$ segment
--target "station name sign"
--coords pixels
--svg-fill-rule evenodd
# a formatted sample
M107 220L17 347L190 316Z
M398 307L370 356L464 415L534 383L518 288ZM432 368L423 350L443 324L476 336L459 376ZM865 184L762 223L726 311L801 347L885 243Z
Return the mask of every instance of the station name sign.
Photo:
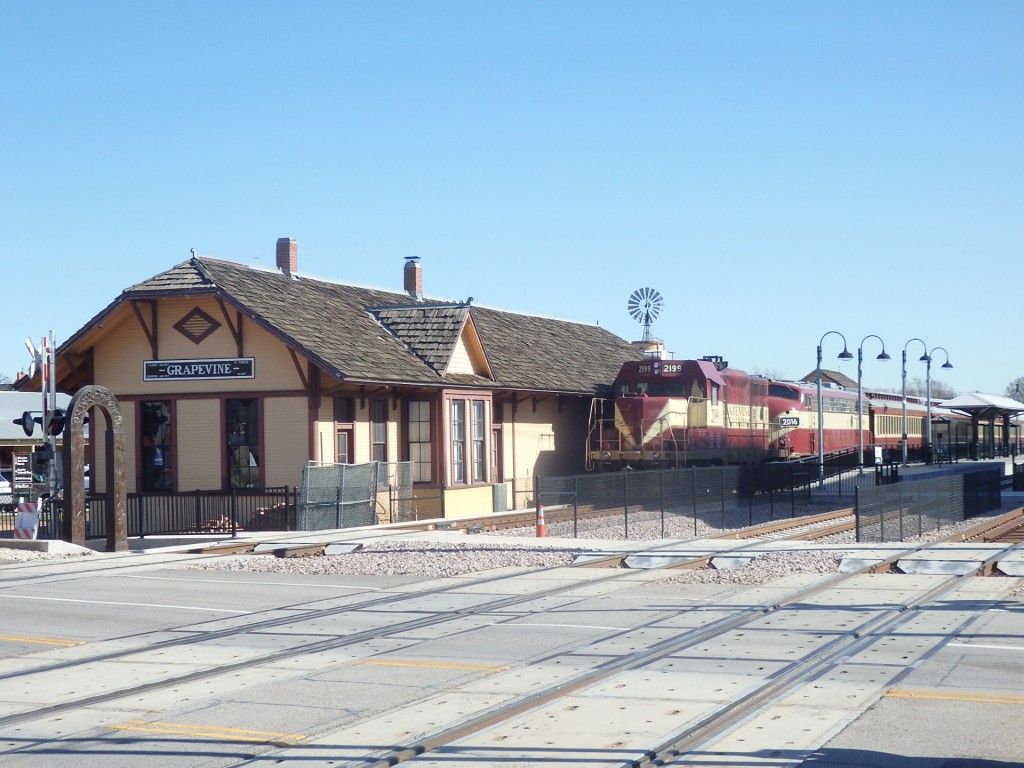
M249 358L158 360L144 361L144 381L231 379L254 379L254 358Z

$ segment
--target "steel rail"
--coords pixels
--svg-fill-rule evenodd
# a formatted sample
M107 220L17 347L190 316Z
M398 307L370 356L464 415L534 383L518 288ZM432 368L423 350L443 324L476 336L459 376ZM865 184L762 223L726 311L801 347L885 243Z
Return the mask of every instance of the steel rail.
M497 709L484 712L470 722L449 728L425 741L381 757L380 765L394 765L398 755L421 754L431 744L449 743L460 734L469 733L474 723L481 727L501 720L626 669L638 667L688 646L714 637L841 582L858 574L838 574L814 585L792 591L772 605L741 608L733 614L703 627L685 632L642 651L607 663L590 672L538 692L528 698ZM512 595L468 608L437 615L421 617L383 628L376 628L339 638L332 638L265 654L259 657L175 676L171 678L122 688L10 715L0 718L0 726L51 716L56 713L145 694L170 687L220 676L302 655L320 652L445 622L451 619L495 610L574 589L575 583L553 587L526 595ZM310 620L330 614L381 603L415 599L423 595L462 589L470 584L462 582L451 586L421 593L388 596L357 604L310 612L304 615L265 621L206 634L202 640L254 631L258 627L273 626L283 622L293 625L300 620ZM107 659L128 657L136 653L149 653L162 646L197 643L193 637L83 660L78 663L90 663ZM476 580L477 584L506 580L508 575ZM629 572L620 572L599 581L609 581L622 577ZM919 546L892 556L896 559L925 546ZM58 663L49 669L67 668ZM45 671L38 667L30 673ZM637 631L632 627L622 633Z
M865 567L855 572L833 576L820 583L797 589L774 604L741 609L738 613L657 643L644 650L606 662L574 678L543 688L514 701L484 710L468 720L440 729L405 746L373 752L356 759L339 759L333 762L338 766L362 766L366 768L388 768L448 746L461 739L499 724L515 716L607 679L621 672L636 670L695 644L706 642L743 626L753 619L759 619L870 571ZM964 575L949 576L940 584L928 589L908 604L899 604L828 642L826 651L817 650L809 657L793 661L756 691L719 710L652 749L643 750L642 756L621 762L622 768L663 765L682 755L699 739L704 742L790 690L804 680L819 674L840 658L876 641L879 632L889 630L910 617L909 610L940 598L957 587ZM916 547L892 556L893 561L926 547Z
M889 633L917 617L916 611L930 603L943 599L958 588L965 577L984 575L990 571L1001 555L1014 547L1008 547L988 558L972 573L947 576L940 582L906 603L887 609L861 626L846 632L815 651L813 657L796 660L771 678L765 685L688 728L651 750L645 759L621 763L623 768L642 768L649 765L665 765L686 755L796 688L799 684L819 676L841 658L853 655L875 643L883 633ZM968 617L961 626L973 621L975 617Z
M504 596L463 609L457 609L447 613L425 616L351 634L266 653L259 656L153 682L132 686L0 717L0 727L81 707L89 706L235 672L308 654L331 650L443 623L453 618L491 612L577 589L577 585L571 582L556 585L529 594ZM365 601L309 611L301 615L289 612L287 615L185 637L173 638L148 645L62 662L56 662L0 675L0 681L22 678L45 672L65 671L99 662L127 659L135 655L176 647L189 646L287 625L292 626L301 621L313 621L357 610L371 610L396 603L515 579L527 575L545 572L550 568L538 568L515 574L504 574L467 581L461 580L449 585L417 592L383 596ZM598 579L588 584L617 580L632 574L622 571Z

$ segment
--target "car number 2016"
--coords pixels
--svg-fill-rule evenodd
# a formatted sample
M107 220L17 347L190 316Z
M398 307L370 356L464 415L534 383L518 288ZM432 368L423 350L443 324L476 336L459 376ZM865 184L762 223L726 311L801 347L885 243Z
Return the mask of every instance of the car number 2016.
M799 417L793 416L781 416L779 419L779 427L795 427L799 426L800 421Z

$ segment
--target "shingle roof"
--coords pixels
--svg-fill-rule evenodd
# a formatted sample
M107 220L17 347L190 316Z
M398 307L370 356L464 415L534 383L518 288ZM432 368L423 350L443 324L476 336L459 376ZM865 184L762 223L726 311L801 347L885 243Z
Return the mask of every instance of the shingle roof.
M390 331L439 374L443 374L457 343L468 314L468 308L464 305L442 306L387 308L371 310L381 324Z
M823 380L830 380L841 386L845 389L856 391L857 387L857 382L844 374L840 372L826 369L822 369ZM817 370L816 368L803 377L802 381L812 383L816 383L817 375Z
M218 293L257 322L319 363L326 371L344 380L419 385L484 385L494 388L586 394L602 393L609 388L623 362L641 357L639 352L624 340L597 326L447 302L416 301L406 294L348 285L197 256L124 291L122 299L179 294ZM494 381L464 374L441 376L467 315L471 316L494 376Z

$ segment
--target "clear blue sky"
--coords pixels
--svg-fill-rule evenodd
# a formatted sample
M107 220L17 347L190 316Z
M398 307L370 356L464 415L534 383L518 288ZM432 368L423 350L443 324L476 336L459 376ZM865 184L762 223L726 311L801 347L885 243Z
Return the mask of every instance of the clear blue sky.
M0 203L7 312L0 328L0 373L12 376L29 363L24 337L66 339L128 287L198 253L272 268L277 237L297 239L301 273L400 291L404 256L421 256L426 295L599 324L632 341L643 332L625 310L631 291L650 285L666 302L653 331L678 358L720 354L735 367L797 379L814 368L818 340L830 329L844 333L853 353L868 334L881 335L894 361L877 363L878 340L864 342L864 385L899 390L901 351L914 336L947 349L955 370L933 369L933 378L958 390L1001 394L1024 370L1020 353L1024 178L1024 7L1022 2L502 2L60 2L0 0L2 88ZM825 365L856 378L856 362L839 365L840 339L825 338ZM925 377L920 344L911 341L907 380Z

